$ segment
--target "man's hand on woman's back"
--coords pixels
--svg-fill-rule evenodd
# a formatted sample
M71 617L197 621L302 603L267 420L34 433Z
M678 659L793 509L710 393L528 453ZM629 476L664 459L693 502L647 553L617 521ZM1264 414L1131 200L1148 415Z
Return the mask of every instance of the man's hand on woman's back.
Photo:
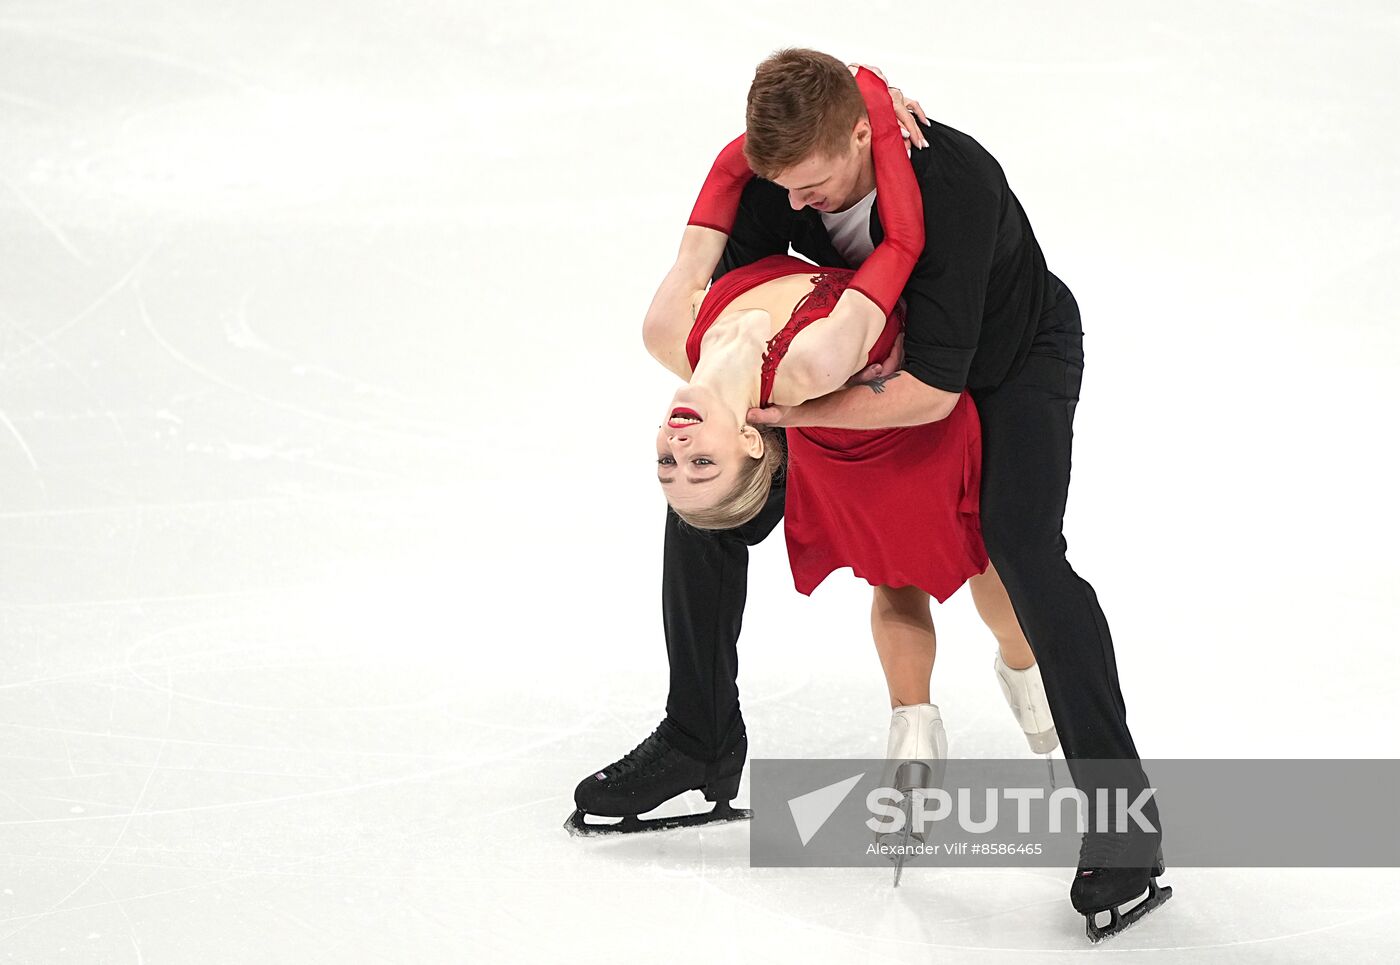
M848 380L847 387L868 383L878 378L888 377L901 368L903 360L903 349L904 335L902 330L894 341L890 355L881 362L867 366Z

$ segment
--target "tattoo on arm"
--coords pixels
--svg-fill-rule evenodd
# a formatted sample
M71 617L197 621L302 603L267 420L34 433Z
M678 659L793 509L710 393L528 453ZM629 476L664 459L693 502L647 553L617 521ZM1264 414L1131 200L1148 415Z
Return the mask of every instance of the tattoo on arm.
M863 384L869 387L874 393L878 394L883 392L885 383L893 379L898 377L901 373L897 371L887 376L878 376Z

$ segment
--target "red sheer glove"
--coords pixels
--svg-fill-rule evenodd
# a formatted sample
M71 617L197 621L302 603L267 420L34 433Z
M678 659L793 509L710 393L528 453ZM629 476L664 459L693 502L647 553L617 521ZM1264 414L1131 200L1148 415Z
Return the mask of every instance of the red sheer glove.
M925 244L922 196L905 148L903 139L886 84L876 74L863 67L857 70L855 79L865 102L872 131L872 156L877 192L876 202L885 237L852 278L850 286L863 293L881 308L887 316L891 314ZM740 135L722 150L713 165L687 223L730 234L733 230L743 189L754 176L743 154L744 136Z
M755 176L743 154L745 135L740 134L722 150L714 163L692 211L688 224L712 229L728 235L733 231L744 186Z
M870 70L861 67L856 74L856 80L865 101L872 130L872 159L877 189L876 202L885 237L858 270L849 287L859 290L879 306L887 316L891 314L923 248L925 240L922 196L910 162L886 84Z

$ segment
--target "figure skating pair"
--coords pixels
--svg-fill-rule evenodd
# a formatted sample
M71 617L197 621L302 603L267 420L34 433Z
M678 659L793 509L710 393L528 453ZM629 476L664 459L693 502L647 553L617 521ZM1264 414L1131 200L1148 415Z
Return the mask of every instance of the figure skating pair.
M692 214L678 258L648 310L644 333L650 353L688 383L674 397L657 432L658 476L669 503L664 598L672 684L666 720L629 755L580 782L571 828L586 831L585 814L621 816L620 831L729 819L748 748L732 672L746 583L747 546L762 539L783 515L795 584L804 594L844 565L875 586L872 625L894 707L887 753L893 775L904 762L946 758L941 718L927 693L935 643L927 598L945 599L965 581L1001 648L996 674L1033 749L1044 752L1062 739L1068 757L1123 759L1126 774L1146 787L1124 719L1106 623L1089 586L1068 567L1061 530L1068 480L1070 430L1083 357L1077 306L1067 288L1049 272L1025 217L996 162L974 140L943 125L910 121L904 100L867 69L852 75L835 59L810 51L784 51L762 64L749 95L748 132L721 151ZM1070 896L1095 940L1131 922L1171 894L1154 883L1162 869L1158 836L1101 834L1087 833ZM716 802L715 812L649 825L637 816L690 788ZM1146 891L1149 900L1120 919L1119 906ZM1100 930L1093 915L1109 909L1115 921ZM902 144L901 119L910 127L913 155ZM788 256L788 246L813 259L812 264Z

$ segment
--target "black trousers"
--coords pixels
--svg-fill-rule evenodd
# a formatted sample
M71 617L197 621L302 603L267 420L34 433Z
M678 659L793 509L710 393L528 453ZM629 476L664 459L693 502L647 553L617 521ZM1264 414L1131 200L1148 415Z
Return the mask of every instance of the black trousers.
M1028 357L1014 374L995 388L972 391L982 422L983 446L981 509L984 540L1037 659L1061 743L1076 783L1082 790L1107 786L1127 787L1133 795L1147 785L1127 723L1109 628L1093 588L1069 564L1062 530L1070 477L1073 421L1084 366L1083 335L1078 306L1069 290L1055 278ZM737 649L747 588L748 548L767 537L782 516L785 489L778 483L759 517L742 528L718 534L690 530L668 509L663 574L663 612L671 678L663 733L685 752L704 760L716 760L744 732L737 685ZM1076 759L1117 760L1122 764L1087 770ZM1149 805L1143 812L1155 823L1157 810Z

